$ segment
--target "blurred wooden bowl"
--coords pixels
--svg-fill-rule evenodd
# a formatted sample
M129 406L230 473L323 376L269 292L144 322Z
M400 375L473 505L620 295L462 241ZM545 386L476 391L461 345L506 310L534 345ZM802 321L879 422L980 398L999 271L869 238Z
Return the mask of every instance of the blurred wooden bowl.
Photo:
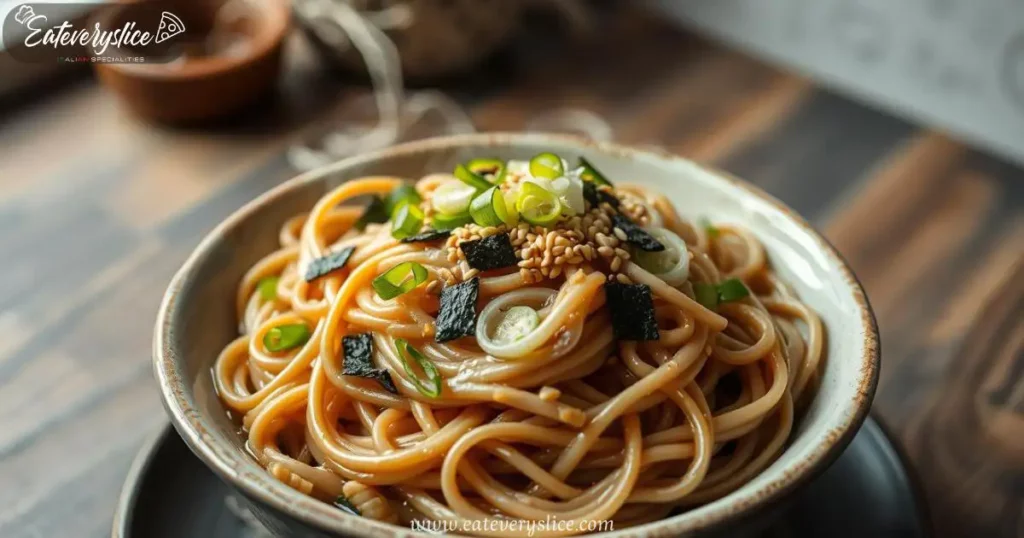
M160 60L143 63L94 63L95 69L101 82L116 93L135 114L157 122L175 124L194 124L231 115L252 104L273 87L281 70L282 47L291 23L289 4L283 0L191 0L156 4L144 2L117 6L99 15L104 28L118 28L126 23L149 17L165 8L185 22L186 32L162 53Z

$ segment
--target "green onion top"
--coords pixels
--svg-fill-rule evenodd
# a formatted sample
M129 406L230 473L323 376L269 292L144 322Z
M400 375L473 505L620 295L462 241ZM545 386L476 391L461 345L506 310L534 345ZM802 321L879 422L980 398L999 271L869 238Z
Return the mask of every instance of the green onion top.
M406 203L399 207L392 219L392 236L397 239L403 239L417 234L422 227L424 219L424 215L418 206L410 203Z
M716 285L707 283L695 283L694 289L697 302L709 309L715 310L719 304L739 300L751 295L749 291L742 281L736 278L731 278Z
M403 183L391 191L386 201L386 211L388 215L393 217L397 209L406 204L413 205L417 205L421 203L422 199L413 185L409 184Z
M579 157L579 165L582 169L581 178L587 181L592 181L598 185L613 186L611 182L602 174L588 161L584 157Z
M714 284L700 282L694 284L694 291L697 302L706 308L713 310L717 308L719 300L718 296L718 292Z
M480 175L469 170L465 165L460 164L456 166L454 173L455 177L461 181L475 188L479 191L483 191L492 187L492 184Z
M749 291L742 281L736 278L731 278L722 282L717 285L718 294L720 302L729 302L742 299L750 295Z
M504 194L498 187L493 187L480 194L471 202L470 209L470 214L475 222L481 226L498 226L509 221L509 213L507 209Z
M390 212L387 207L387 203L379 197L374 196L364 212L355 223L354 226L358 231L363 231L368 223L383 223L388 221L390 217Z
M480 176L487 178L496 178L500 176L505 166L504 162L495 158L479 158L470 160L465 166L468 170Z
M553 179L564 175L564 168L562 160L559 156L553 153L541 153L532 158L529 163L530 174L535 177L541 177L549 179Z
M404 339L398 338L395 342L396 349L405 371L409 376L419 392L427 397L434 398L440 397L442 392L442 379L435 365L418 350L412 346ZM413 370L408 358L412 358L424 372L428 384L424 384Z
M311 335L309 328L306 324L299 323L297 324L289 324L277 326L270 329L265 333L263 340L263 344L268 351L277 352L288 350L303 346L309 339Z
M718 237L721 231L706 217L701 217L698 222L698 223L705 231L710 238L714 239Z
M276 291L279 280L279 276L270 276L262 279L258 282L257 287L261 297L265 301L272 301L276 299L277 293Z
M431 218L431 224L434 229L440 231L445 231L457 228L474 221L468 211L457 215L447 215L440 213L435 213Z
M387 300L392 299L410 291L427 279L428 272L421 264L414 262L405 262L397 265L375 278L372 282L372 286L380 298Z

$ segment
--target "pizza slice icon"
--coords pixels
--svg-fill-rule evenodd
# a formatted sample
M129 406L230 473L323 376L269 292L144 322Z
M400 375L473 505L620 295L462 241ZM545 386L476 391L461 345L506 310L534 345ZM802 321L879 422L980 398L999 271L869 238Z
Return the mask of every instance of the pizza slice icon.
M167 40L184 32L185 27L182 21L175 15L169 12L163 11L156 36L155 42L159 44Z

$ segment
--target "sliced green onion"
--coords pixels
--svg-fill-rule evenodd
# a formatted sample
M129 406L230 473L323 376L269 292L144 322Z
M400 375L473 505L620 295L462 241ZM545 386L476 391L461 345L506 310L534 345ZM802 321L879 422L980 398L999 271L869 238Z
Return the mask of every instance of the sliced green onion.
M418 350L412 346L404 339L398 338L395 342L396 349L402 362L405 371L409 376L419 392L428 397L433 398L437 398L441 396L442 388L442 380L440 375L434 364ZM420 366L426 376L428 385L424 384L413 370L407 358L410 357Z
M492 184L483 177L471 171L464 165L461 164L456 166L454 173L455 177L461 181L473 187L479 191L483 191L492 187Z
M497 178L502 172L505 166L503 161L493 158L478 158L470 161L466 164L466 168L470 171L480 176Z
M417 205L421 203L422 199L412 184L402 184L391 191L386 201L386 210L388 215L393 217L397 209L406 204Z
M719 304L738 300L746 297L750 295L749 291L742 281L736 278L731 278L716 285L705 283L695 283L694 288L697 301L708 309L716 309Z
M731 278L722 282L717 285L718 296L720 302L729 302L738 300L746 297L750 295L749 291L742 281L736 278Z
M434 229L440 231L445 231L457 228L473 222L471 215L467 212L456 215L446 215L441 213L433 214L431 224Z
M551 153L541 153L532 158L529 163L529 169L532 176L553 179L564 175L564 168L562 160L558 155Z
M459 181L449 181L439 186L433 193L431 200L433 207L440 212L449 215L456 215L466 212L469 208L471 202L478 191L473 187Z
M272 301L276 299L277 294L276 290L279 281L279 277L275 276L267 277L260 280L257 285L261 298L265 301Z
M584 157L579 157L579 165L582 169L580 176L583 179L587 181L592 181L598 185L613 186L611 182L602 174L588 161Z
M495 329L493 340L497 343L503 345L515 342L523 338L535 329L540 323L540 319L537 311L530 307L526 306L514 306L507 311L504 316Z
M418 206L410 203L405 203L397 210L392 219L392 236L397 239L403 239L417 234L422 227L424 218L423 213Z
M276 326L268 330L263 337L263 344L268 351L277 352L289 350L303 345L309 340L311 333L307 325L300 323Z
M383 223L388 221L390 217L390 212L385 201L379 197L374 196L364 212L355 223L354 226L358 231L363 231L368 223Z
M516 206L521 218L532 224L545 227L553 225L560 217L562 208L558 195L534 183L525 182L520 185L520 191L516 202Z
M474 198L470 207L470 213L474 221L481 226L498 226L508 222L509 217L503 192L497 187L493 187Z
M428 272L421 264L414 262L405 262L397 265L375 278L372 282L372 286L380 298L389 300L410 291L427 279Z
M696 283L694 286L694 290L697 302L706 308L713 310L717 308L719 300L718 296L718 292L715 285L707 283Z
M707 217L701 217L698 222L700 226L704 229L708 236L712 239L718 238L720 231Z

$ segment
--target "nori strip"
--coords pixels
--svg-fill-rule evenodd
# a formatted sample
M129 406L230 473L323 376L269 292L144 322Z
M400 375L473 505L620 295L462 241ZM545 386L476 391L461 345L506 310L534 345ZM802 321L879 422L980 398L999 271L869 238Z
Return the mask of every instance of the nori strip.
M388 221L390 217L384 200L377 196L374 196L364 212L355 223L354 226L358 231L363 231L368 223L383 223Z
M401 243L431 242L446 239L451 235L451 230L427 230L427 231L408 237L402 239Z
M659 340L659 334L655 316L652 293L649 286L642 284L623 284L616 281L605 282L604 288L607 302L611 314L613 329L616 339L621 340Z
M308 265L304 278L308 282L341 268L345 265L354 251L356 247L347 247L339 251L314 260Z
M440 310L436 320L435 342L441 343L475 334L477 319L476 305L479 293L479 278L475 277L467 281L454 285L445 287L441 292L440 301Z
M470 267L483 271L514 266L518 264L519 260L513 248L508 233L488 236L480 240L468 241L459 244Z
M341 510L357 516L362 516L361 512L358 509L348 498L343 495L339 495L336 499L334 505Z
M608 203L614 210L618 210L621 201L614 195L604 189L601 189L591 181L583 181L583 194L585 199L590 203L594 209L604 202Z
M343 337L343 364L342 375L355 376L377 380L384 389L397 395L398 391L388 371L383 368L377 369L373 367L372 357L373 351L373 342L370 333L363 333Z
M626 234L628 242L636 246L642 250L650 252L657 252L664 251L665 247L656 239L626 217L620 214L614 214L611 218L614 228L619 228Z

